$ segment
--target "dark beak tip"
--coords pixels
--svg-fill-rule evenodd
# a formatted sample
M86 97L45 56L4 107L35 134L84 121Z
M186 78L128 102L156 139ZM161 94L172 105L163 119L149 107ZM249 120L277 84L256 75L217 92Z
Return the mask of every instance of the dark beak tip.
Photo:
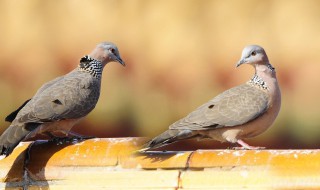
M125 62L121 59L120 58L119 62L121 65L125 67L126 66Z
M236 68L245 63L245 61L244 60L240 60L238 63L237 61Z
M116 61L120 63L121 65L125 67L126 65L124 61L120 58L116 58L118 59Z

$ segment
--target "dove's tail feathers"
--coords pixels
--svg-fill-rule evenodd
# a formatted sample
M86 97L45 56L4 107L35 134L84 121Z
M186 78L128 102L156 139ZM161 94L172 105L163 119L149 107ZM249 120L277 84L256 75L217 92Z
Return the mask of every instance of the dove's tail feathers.
M0 155L4 155L6 156L10 155L16 146L22 141L23 141L28 134L37 127L40 125L37 123L27 123L29 124L11 125L4 131L0 137Z
M193 131L189 130L171 130L169 129L158 136L154 138L143 146L143 148L138 151L140 152L144 152L151 149L154 149L167 145L178 141L188 139L197 136Z

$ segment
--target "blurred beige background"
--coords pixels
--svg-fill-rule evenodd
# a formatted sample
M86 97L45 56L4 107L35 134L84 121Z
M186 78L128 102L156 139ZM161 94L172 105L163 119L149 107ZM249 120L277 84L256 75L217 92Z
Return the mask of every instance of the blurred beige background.
M3 0L0 3L0 100L1 132L10 124L4 122L5 116L18 107L27 99L31 97L42 84L58 76L66 73L76 67L80 58L91 51L98 42L111 41L118 45L122 57L127 63L126 69L115 63L111 63L104 69L101 97L96 108L75 130L83 134L102 137L139 136L154 136L162 132L172 123L224 90L247 81L253 74L253 69L248 65L235 69L235 64L239 59L244 46L250 44L258 44L264 47L272 65L276 68L281 87L283 102L280 114L272 128L262 135L249 140L249 143L270 148L320 148L320 75L320 1L297 1L219 0L163 0L138 1L124 0L82 0L49 1L35 0L29 1ZM229 145L212 141L196 142L185 141L172 148L187 149L228 147Z

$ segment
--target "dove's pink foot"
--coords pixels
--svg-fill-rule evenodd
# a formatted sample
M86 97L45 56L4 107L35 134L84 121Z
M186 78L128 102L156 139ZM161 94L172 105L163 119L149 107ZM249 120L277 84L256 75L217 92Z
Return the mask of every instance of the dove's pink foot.
M241 140L237 140L237 142L240 146L241 144L241 147L235 147L235 149L239 149L244 150L242 149L251 150L256 150L265 149L265 147L259 147L251 146L243 141Z

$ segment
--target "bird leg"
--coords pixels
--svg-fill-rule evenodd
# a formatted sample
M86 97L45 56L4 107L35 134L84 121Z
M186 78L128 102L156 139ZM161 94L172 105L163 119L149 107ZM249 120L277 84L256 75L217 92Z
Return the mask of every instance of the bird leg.
M66 138L69 138L73 144L74 144L80 141L80 142L84 140L95 138L97 137L91 136L84 136L74 132L69 131L68 133L68 137Z
M240 147L234 147L234 149L247 150L256 150L265 149L265 147L258 147L252 146L239 139L238 141L237 139L237 143L242 146Z
M68 143L70 142L75 143L79 141L95 138L94 136L85 136L78 134L74 132L68 131L70 132L63 132L63 134L67 135L64 137L58 136L50 132L45 132L45 134L51 138L50 141L55 142L57 144L61 144Z
M48 131L44 132L43 134L47 135L50 139L49 138L49 142L53 142L57 144L58 146L58 144L62 144L66 142L65 139L67 137L62 137L55 135L52 133Z
M50 132L45 132L46 135L50 137L50 140L49 141L56 143L58 145L64 144L67 143L72 142L74 141L74 137L69 137L68 138L67 133L63 133L66 134L64 137L60 136L58 136Z

